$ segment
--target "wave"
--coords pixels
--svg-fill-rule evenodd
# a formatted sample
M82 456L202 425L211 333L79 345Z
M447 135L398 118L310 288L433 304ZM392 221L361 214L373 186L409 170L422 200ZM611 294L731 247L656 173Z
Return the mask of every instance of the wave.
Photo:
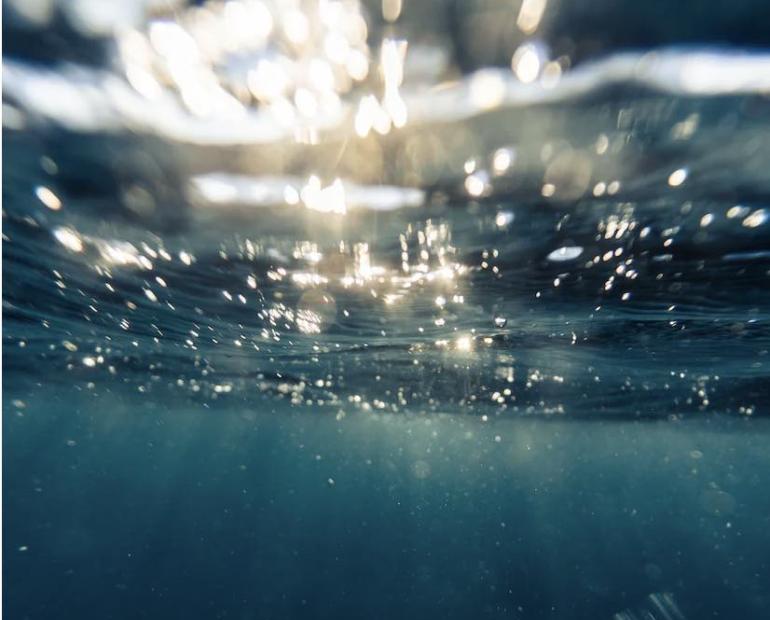
M425 124L455 122L500 108L570 101L619 85L640 87L677 95L706 97L767 94L770 90L770 55L762 52L663 49L644 53L618 53L604 59L583 64L552 82L523 83L507 69L481 69L455 82L421 86L402 92L411 124ZM55 123L74 131L99 132L131 131L157 135L169 140L185 143L225 146L272 143L294 139L296 124L275 110L239 108L237 115L230 109L200 117L189 113L173 96L165 93L149 100L139 92L123 77L110 71L71 64L57 67L44 67L10 59L3 59L3 94L16 108L15 123L20 124L26 117ZM314 117L315 129L338 138L340 134L353 134L355 111L353 102L343 102L334 114L320 113Z
M403 44L386 38L380 54L385 94L376 98L365 84L337 89L328 106L303 95L290 107L238 103L229 95L203 110L180 83L151 93L125 71L68 64L42 66L4 58L4 144L15 156L4 164L4 359L15 393L41 382L41 372L74 390L127 390L206 403L236 402L250 406L282 398L298 409L319 407L334 412L467 412L485 416L526 415L639 418L720 413L748 416L768 413L768 224L768 119L764 98L770 90L770 54L710 49L663 49L642 53L619 53L569 69L552 65L529 84L527 70L481 69L449 82L403 80ZM411 57L431 68L430 52L416 45ZM311 123L299 123L297 115L312 107ZM163 21L163 37L182 35Z

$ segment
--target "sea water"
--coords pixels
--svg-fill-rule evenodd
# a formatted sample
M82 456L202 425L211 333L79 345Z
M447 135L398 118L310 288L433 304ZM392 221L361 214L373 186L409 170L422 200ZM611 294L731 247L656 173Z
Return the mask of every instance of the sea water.
M302 119L309 98L294 96L295 115L285 127L261 105L239 116L210 93L196 100L185 81L158 85L181 99L153 99L150 77L90 57L91 32L63 62L42 59L21 43L4 59L3 294L4 610L10 618L594 618L637 619L766 618L770 612L770 453L767 448L770 246L768 56L760 49L682 48L608 49L573 67L555 62L560 39L521 43L511 68L486 67L467 49L451 82L397 80L403 46L383 35L383 99L339 95L341 108L328 111L319 93L312 124ZM165 59L196 25L183 13L181 35L169 17L134 25ZM408 51L432 66L439 46ZM454 7L449 17L470 28L473 18ZM280 4L265 3L273 24L284 18ZM522 30L540 3L524 2ZM264 97L265 80L254 78L253 97Z

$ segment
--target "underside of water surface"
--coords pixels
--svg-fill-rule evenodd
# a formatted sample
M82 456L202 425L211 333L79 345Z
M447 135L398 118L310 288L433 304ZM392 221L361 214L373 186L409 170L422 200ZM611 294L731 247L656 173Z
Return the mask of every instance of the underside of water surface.
M603 618L621 620L761 619L770 615L770 451L766 448L770 407L770 54L764 29L768 8L749 0L698 7L693 3L567 3L559 0L403 2L220 0L119 3L6 0L3 4L3 322L4 610L11 618Z

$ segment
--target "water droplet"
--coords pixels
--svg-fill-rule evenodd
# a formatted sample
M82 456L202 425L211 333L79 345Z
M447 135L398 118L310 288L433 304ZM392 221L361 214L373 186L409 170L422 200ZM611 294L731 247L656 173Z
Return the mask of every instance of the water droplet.
M547 260L554 262L562 262L577 259L583 252L583 248L580 246L564 246L553 251L547 256Z
M35 193L38 198L45 206L51 210L56 211L60 210L62 206L60 199L48 188L43 186L39 186L35 188Z
M515 158L515 150L511 148L500 148L495 151L492 160L494 173L498 175L504 174L513 165Z
M744 219L742 223L744 227L754 228L758 227L766 223L770 218L770 214L767 210L763 209L758 209L750 215Z
M680 168L671 173L668 179L668 184L672 187L676 187L682 185L687 178L688 174L688 170L685 168Z
M530 43L526 43L518 48L514 54L511 63L512 69L520 81L524 83L529 83L533 82L538 78L543 62L543 53L541 48L534 44Z
M513 222L514 218L514 214L509 211L502 211L497 213L495 220L496 226L503 228L507 226Z
M479 197L487 193L490 189L489 180L489 176L487 172L483 170L480 170L469 175L465 181L465 188L469 195L473 197Z
M70 251L78 253L83 251L84 245L80 235L74 230L70 228L60 227L54 230L54 236L58 242Z

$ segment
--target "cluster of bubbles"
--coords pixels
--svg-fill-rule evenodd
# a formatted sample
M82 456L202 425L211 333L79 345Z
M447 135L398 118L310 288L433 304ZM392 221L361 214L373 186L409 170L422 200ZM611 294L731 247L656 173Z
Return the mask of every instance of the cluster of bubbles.
M83 378L86 389L97 389L97 372L135 382L144 394L166 386L207 402L245 396L253 387L299 406L327 405L339 413L356 407L366 411L441 410L453 402L487 417L507 412L562 414L581 408L569 394L583 384L601 386L590 400L612 411L612 398L651 392L682 410L711 408L729 383L703 366L647 375L637 367L618 379L590 351L619 317L624 317L614 338L634 338L632 323L655 310L673 339L686 339L697 326L687 308L689 287L677 255L681 247L716 227L737 234L753 234L770 220L765 209L734 205L723 211L684 203L675 227L648 226L635 203L615 202L595 211L594 228L579 232L586 219L573 228L567 216L534 210L487 207L474 217L479 234L462 233L464 216L422 219L402 210L403 227L371 240L299 239L242 238L196 249L173 237L131 241L82 232L67 217L68 201L43 184L33 190L40 209L22 223L22 229L42 219L62 220L50 230L59 250L51 276L52 308L74 308L91 329L80 336L69 328L70 315L53 313L42 319L43 328L62 335L51 351L61 349L67 369ZM522 259L511 256L534 220L547 237ZM737 320L725 311L726 332L742 336L762 329L755 319ZM721 266L755 259L733 253L714 258ZM757 406L749 399L734 404L738 414L752 415ZM558 307L565 299L585 311L564 317ZM153 360L147 374L131 373L140 358ZM36 338L13 337L19 347L35 347ZM16 221L5 241L18 242ZM310 211L317 225L328 214ZM484 240L483 246L468 247L470 239Z
M545 127L559 113L540 109L540 121L511 129L494 125L494 109L511 100L511 86L550 90L570 64L567 56L552 60L535 37L545 14L546 0L523 0L515 22L523 38L503 72L485 69L429 93L429 103L456 96L457 108L437 106L429 128L410 126L420 106L404 92L407 40L386 35L375 54L363 8L356 0L305 2L234 0L189 5L142 4L143 15L119 30L98 22L98 3L84 1L72 4L86 30L114 35L118 64L127 83L146 100L174 100L192 116L214 121L264 111L293 132L300 154L323 152L319 158L303 162L304 174L231 174L207 170L188 176L196 208L189 225L203 240L194 248L181 234L158 237L147 231L110 235L70 213L70 199L56 187L58 165L47 155L40 163L50 181L34 186L36 213L22 217L20 226L48 230L55 244L50 278L54 299L90 325L87 337L79 339L54 312L41 318L22 303L15 309L57 332L68 370L89 376L102 370L130 381L129 369L143 353L154 360L139 388L146 392L161 383L214 401L246 393L253 386L296 404L321 403L394 411L414 405L436 411L450 403L481 410L562 413L582 399L607 407L635 392L674 393L675 406L705 409L713 404L721 376L687 367L649 377L637 368L618 383L590 354L590 345L604 328L619 340L633 337L633 322L653 309L668 338L687 338L693 323L679 302L687 297L687 275L697 284L697 269L680 269L679 258L687 253L713 257L720 266L768 258L747 242L770 222L770 211L758 205L677 201L707 177L687 149L702 133L702 118L693 103L678 110L658 103L614 104L589 126ZM380 141L379 158L362 157L343 140L340 150L317 144L321 119L344 114L347 109L351 141ZM665 195L674 217L652 219L632 191L635 187ZM335 174L346 156L351 170L373 166L369 185L313 171L321 157ZM652 167L642 141L657 130L676 155ZM440 113L489 113L478 124L440 123ZM759 329L753 316L724 319L734 334ZM382 2L383 17L389 24L400 19L401 2ZM710 253L727 234L742 241L729 251ZM729 402L742 414L754 414L754 402ZM601 383L605 391L594 395L568 393ZM163 372L181 361L185 369L169 379ZM566 299L581 312L561 312ZM46 4L29 4L30 16ZM475 126L495 135L484 140ZM13 336L25 348L31 339ZM401 183L386 186L387 174Z

